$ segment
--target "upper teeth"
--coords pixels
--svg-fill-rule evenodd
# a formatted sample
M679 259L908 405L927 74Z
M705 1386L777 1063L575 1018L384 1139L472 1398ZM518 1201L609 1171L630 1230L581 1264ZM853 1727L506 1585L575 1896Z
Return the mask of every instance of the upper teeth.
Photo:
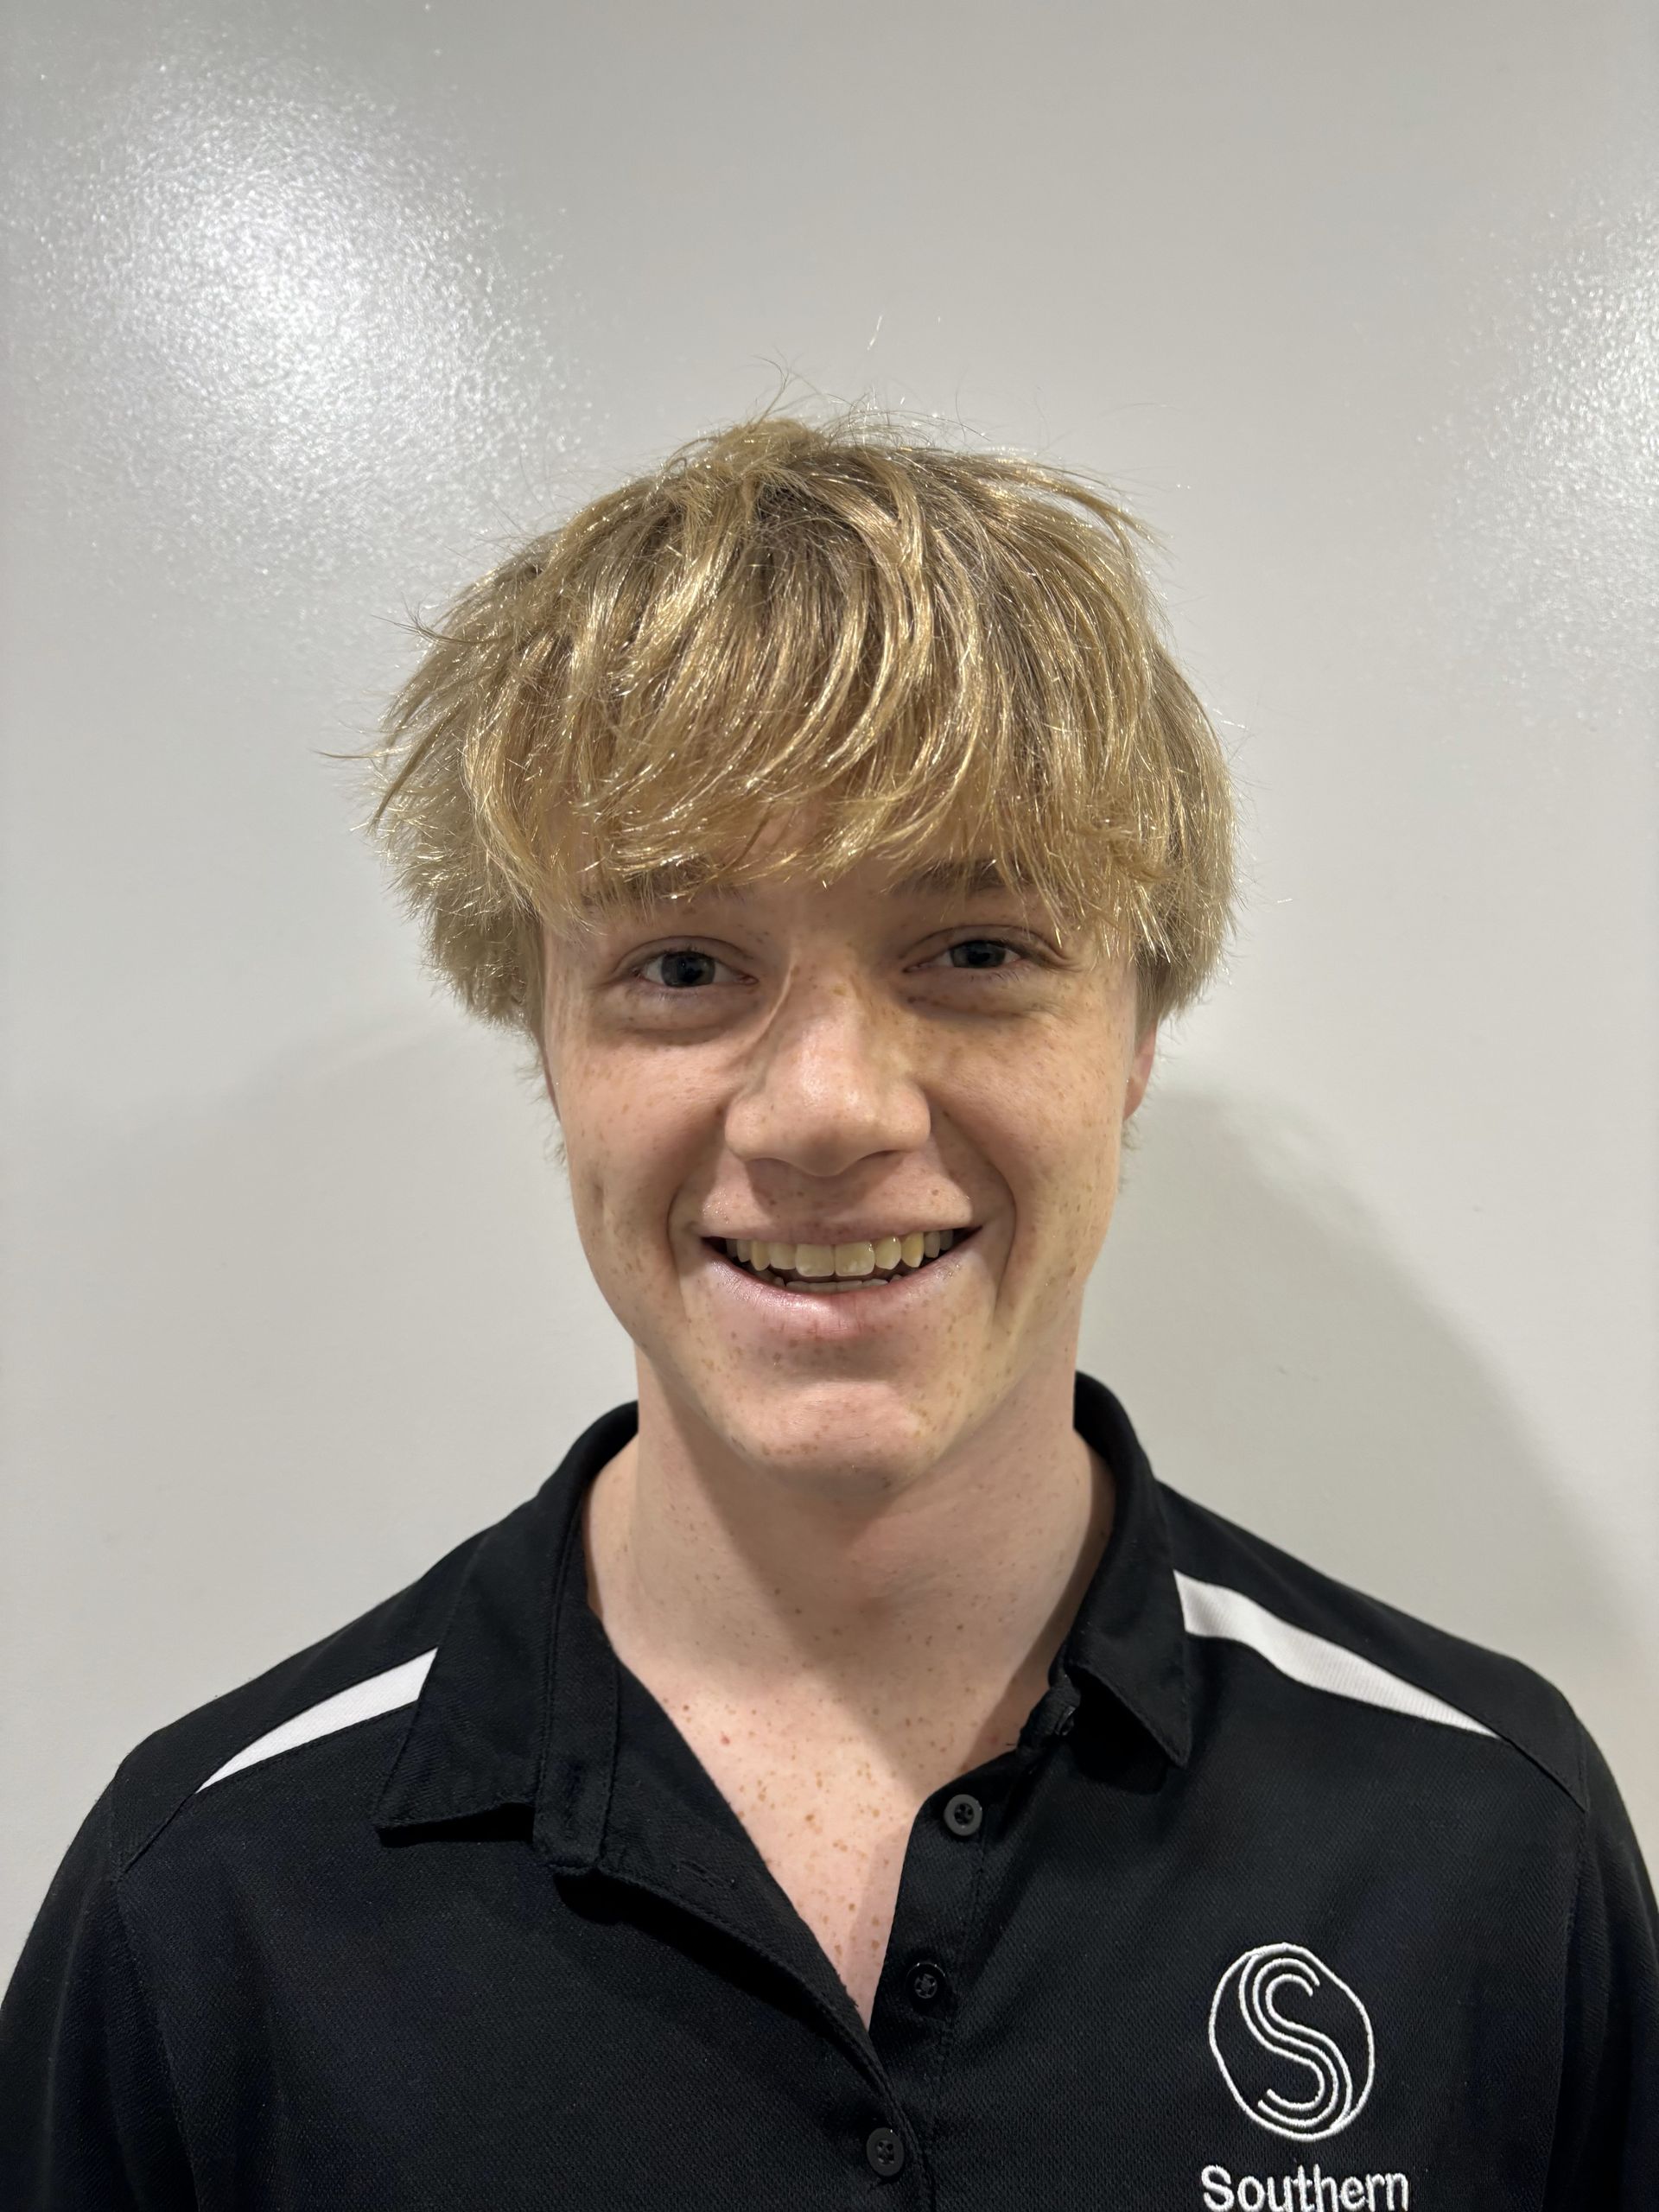
M957 1231L929 1231L838 1244L788 1243L757 1239L725 1240L727 1253L742 1263L808 1278L847 1278L868 1275L877 1270L892 1270L901 1264L912 1268L950 1249Z

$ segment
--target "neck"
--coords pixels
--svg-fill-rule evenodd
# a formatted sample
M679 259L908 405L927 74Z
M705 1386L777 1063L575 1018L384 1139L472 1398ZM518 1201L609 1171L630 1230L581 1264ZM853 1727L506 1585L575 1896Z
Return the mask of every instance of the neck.
M638 1433L595 1478L586 1503L589 1599L626 1663L687 1687L797 1713L804 1727L853 1730L1027 1690L1035 1700L1107 1542L1114 1505L1109 1470L1072 1427L1072 1364L1008 1396L981 1426L915 1478L878 1495L791 1479L741 1458L675 1402L642 1358Z

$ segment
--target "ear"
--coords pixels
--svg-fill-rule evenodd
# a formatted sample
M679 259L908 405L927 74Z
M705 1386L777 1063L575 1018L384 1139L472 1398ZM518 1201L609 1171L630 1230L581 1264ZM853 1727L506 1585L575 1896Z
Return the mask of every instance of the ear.
M1127 1122L1136 1111L1148 1086L1154 1062L1159 1027L1155 1021L1150 1024L1138 1043L1130 1065L1122 1119Z

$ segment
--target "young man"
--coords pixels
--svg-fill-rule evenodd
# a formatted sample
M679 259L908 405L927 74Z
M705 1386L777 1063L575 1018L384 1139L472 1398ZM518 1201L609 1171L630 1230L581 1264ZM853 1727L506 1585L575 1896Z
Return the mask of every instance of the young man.
M0 2018L0 2200L14 2212L95 2207L604 2212L696 2207L1137 2208L1650 2208L1659 2202L1659 1990L1654 1899L1612 1779L1564 1699L1534 1674L1342 1586L1158 1484L1115 1396L1075 1367L1083 1291L1112 1216L1124 1128L1147 1089L1160 1021L1194 1000L1217 962L1232 899L1228 779L1212 732L1160 641L1126 516L1082 482L1035 465L768 418L697 443L527 549L463 595L393 712L378 823L438 967L477 1013L520 1026L544 1071L584 1252L637 1351L639 1398L590 1425L537 1496L359 1620L146 1740L125 1760L67 1855Z

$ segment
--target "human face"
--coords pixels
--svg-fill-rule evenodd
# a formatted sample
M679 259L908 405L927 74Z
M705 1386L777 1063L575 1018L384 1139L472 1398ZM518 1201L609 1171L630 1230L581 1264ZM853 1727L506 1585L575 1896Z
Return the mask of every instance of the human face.
M1122 1128L1150 1078L1155 1034L1137 1035L1131 966L1069 942L1031 902L1003 889L906 888L885 867L866 861L829 886L798 880L680 900L605 925L591 944L548 935L542 1057L563 1137L577 1230L599 1285L683 1433L790 1480L889 1491L915 1478L994 1415L1002 1434L1052 1430L1057 1393L1068 1426L1081 1300L1116 1203ZM726 1238L834 1246L947 1228L972 1231L947 1254L888 1287L828 1294L773 1288L725 1254Z

